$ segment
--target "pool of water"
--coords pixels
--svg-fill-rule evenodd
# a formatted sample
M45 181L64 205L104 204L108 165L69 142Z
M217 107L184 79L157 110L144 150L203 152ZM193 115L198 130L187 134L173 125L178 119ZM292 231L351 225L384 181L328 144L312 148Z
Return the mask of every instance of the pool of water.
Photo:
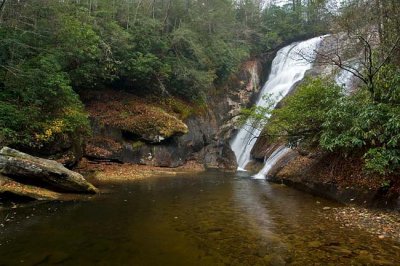
M363 231L343 227L333 219L323 207L338 207L335 203L294 190L284 186L218 172L208 172L200 174L152 178L144 180L106 185L109 191L86 201L48 203L9 210L0 210L0 265L381 265L400 265L400 244L386 239L382 240Z

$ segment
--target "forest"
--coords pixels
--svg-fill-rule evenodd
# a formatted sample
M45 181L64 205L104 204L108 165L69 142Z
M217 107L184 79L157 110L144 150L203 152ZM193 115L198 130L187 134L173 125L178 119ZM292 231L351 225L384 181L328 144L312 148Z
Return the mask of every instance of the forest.
M30 1L5 1L1 1L0 25L0 89L0 143L17 147L40 147L63 134L85 135L90 134L87 116L79 98L80 92L90 89L100 90L107 88L126 91L141 95L175 96L201 106L209 90L218 86L237 70L241 62L292 41L324 33L328 30L324 21L331 18L324 8L324 1L310 1L307 6L262 7L262 1L242 1L236 2L228 0L209 1L173 0L122 0L54 1L50 0Z
M29 1L12 1L2 0L0 12L0 77L0 143L17 147L41 147L63 135L85 136L90 134L89 122L79 95L89 89L100 91L105 88L127 91L139 95L158 95L183 99L195 105L203 104L209 92L220 87L245 59L259 56L293 41L330 33L344 33L352 40L351 44L343 43L337 47L338 53L321 55L318 63L335 65L352 73L360 79L362 88L348 98L331 82L318 79L307 81L296 94L285 100L285 108L275 110L268 131L285 139L292 146L312 146L345 154L356 151L365 159L366 168L384 174L398 170L400 166L400 123L398 103L400 95L398 86L399 70L399 4L395 1L346 1L339 9L330 1L294 1L278 6L268 2L249 0L233 1L147 0ZM362 60L357 67L341 62L341 57L354 55L363 50Z
M0 265L353 265L400 265L400 1L396 0L0 0Z

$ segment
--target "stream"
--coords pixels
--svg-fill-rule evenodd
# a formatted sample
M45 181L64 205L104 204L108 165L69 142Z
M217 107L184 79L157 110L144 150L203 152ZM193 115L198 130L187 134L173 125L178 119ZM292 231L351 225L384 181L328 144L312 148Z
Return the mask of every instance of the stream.
M41 203L20 208L0 210L0 265L400 265L400 243L378 237L357 229L344 227L333 219L327 207L334 208L341 205L277 184L271 184L264 180L253 180L245 173L238 174L211 171L197 174L183 174L172 177L155 177L142 180L107 184L101 189L107 192L82 201Z

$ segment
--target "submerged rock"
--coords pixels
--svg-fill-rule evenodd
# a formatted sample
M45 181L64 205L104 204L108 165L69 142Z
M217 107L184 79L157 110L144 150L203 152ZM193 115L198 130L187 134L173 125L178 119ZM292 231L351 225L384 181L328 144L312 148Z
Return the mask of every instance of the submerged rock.
M29 155L7 147L5 147L0 150L0 173L9 177L17 179L23 183L30 183L37 184L41 183L46 185L66 192L89 193L96 193L98 190L91 184L83 178L83 176L66 168L60 163L51 160L43 159Z

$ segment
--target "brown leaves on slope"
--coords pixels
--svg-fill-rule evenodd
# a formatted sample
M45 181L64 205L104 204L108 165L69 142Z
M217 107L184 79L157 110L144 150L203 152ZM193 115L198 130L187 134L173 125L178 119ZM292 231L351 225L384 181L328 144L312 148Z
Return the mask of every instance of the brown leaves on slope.
M157 136L164 138L168 138L175 135L184 134L188 132L187 126L179 119L175 115L169 114L159 107L148 103L141 99L133 95L127 93L114 91L100 91L102 92L93 93L86 98L87 102L87 110L90 115L104 125L116 127L133 134L146 139L151 139Z

